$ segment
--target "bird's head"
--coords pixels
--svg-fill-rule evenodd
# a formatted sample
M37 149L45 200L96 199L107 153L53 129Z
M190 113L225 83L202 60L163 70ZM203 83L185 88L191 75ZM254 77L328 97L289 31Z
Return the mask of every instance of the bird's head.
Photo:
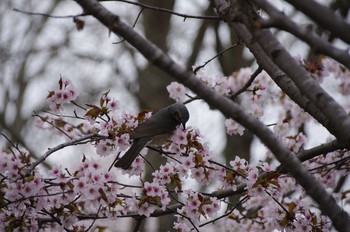
M186 128L186 123L189 119L189 113L185 105L178 103L172 104L174 105L169 106L169 111L171 115L172 118L176 121L178 125L181 124L185 130Z

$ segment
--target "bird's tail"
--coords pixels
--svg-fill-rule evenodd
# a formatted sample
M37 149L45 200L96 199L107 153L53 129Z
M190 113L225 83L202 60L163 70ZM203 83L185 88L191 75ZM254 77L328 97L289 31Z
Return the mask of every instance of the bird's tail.
M141 151L147 144L150 141L149 138L137 138L139 139L134 139L132 146L129 149L115 164L114 166L117 167L127 170L129 168L137 156Z

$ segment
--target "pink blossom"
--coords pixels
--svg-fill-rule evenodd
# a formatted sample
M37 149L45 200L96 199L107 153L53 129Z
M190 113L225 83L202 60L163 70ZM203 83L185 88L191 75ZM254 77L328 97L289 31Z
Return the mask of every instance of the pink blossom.
M111 172L107 172L103 173L103 176L104 182L108 182L116 179L115 174Z
M147 195L153 197L159 196L160 197L163 190L162 187L155 183L152 183L146 182L144 188L146 192Z
M87 197L86 198L86 199L94 201L95 200L100 196L99 189L100 187L97 185L90 183L85 186L84 191L82 191L83 196Z
M174 167L173 167L172 163L167 163L166 165L163 165L160 167L160 171L163 175L167 175L173 172L174 171Z
M185 156L181 158L183 159L181 159L183 167L188 170L191 168L193 168L195 165L195 161L194 163L193 156L191 155L187 156L187 157Z
M100 140L98 144L96 146L96 152L99 156L104 157L110 155L113 151L114 150L112 146L113 142L106 140Z
M215 82L214 78L211 77L207 75L207 72L206 74L205 69L200 69L199 72L197 72L196 76L204 83L208 86L210 87L214 87L215 86Z
M239 71L230 76L228 80L229 80L230 87L232 92L236 92L237 91L244 86L244 85L253 73L253 71L249 68L241 68Z
M230 88L229 82L226 77L216 77L215 80L215 87L214 87L216 91L220 94L224 95L228 95L230 91L230 90L229 86Z
M117 145L120 151L125 151L130 145L130 135L126 133L124 135L123 133L120 137L116 137Z
M63 104L68 103L75 100L78 97L79 93L78 93L73 85L70 80L61 78L63 84L64 85L59 87L61 88L54 91L51 91L48 97L47 96L47 101L49 104L50 109L54 111L58 111L63 109Z
M174 166L173 168L174 163L168 163L164 166L162 165L159 170L159 172L156 172L157 174L158 179L160 183L164 185L165 184L169 184L171 182L171 178L169 177L173 174L174 170Z
M304 144L306 140L306 139L305 135L301 132L296 136L291 136L287 137L287 144L288 148L289 148L294 152L299 152L302 147Z
M258 178L259 173L257 168L254 166L249 166L247 180L247 184L248 188L251 188L256 182Z
M72 84L72 83L70 79L68 79L61 77L62 82L65 87L73 85Z
M204 181L206 177L205 178L204 168L202 167L198 167L200 168L195 168L191 169L192 175L191 173L191 178L195 179L200 182Z
M226 119L225 121L226 131L229 135L236 134L243 135L245 128L243 127L235 121L232 119Z
M174 99L177 102L182 102L186 97L186 91L187 93L185 86L177 82L171 82L171 84L167 86L167 91L169 92L170 96L170 98Z
M117 110L119 106L119 102L117 100L113 99L111 99L113 100L109 102L109 106L110 110L115 111L113 110Z
M220 203L216 198L212 197L209 199L213 202L210 204L204 204L202 208L202 209L205 213L207 216L211 217L215 216L215 215L218 211L220 208Z
M261 166L259 167L261 167L263 171L268 172L270 172L275 171L275 167L274 166L269 164L270 163L264 162L263 162Z
M123 175L124 174L128 174L130 176L140 176L142 174L144 165L144 159L142 157L138 156L137 156L131 166L126 170L122 170Z
M201 204L201 201L197 198L199 197L193 197L192 199L188 199L186 203L186 207L187 206L192 210L198 210Z
M67 98L68 102L76 100L76 99L79 95L79 91L78 93L77 91L74 87L70 86L71 87L68 87L66 91L67 91L68 99Z
M256 118L261 118L263 115L263 109L260 104L252 103L250 107L251 107L251 115L255 117ZM241 131L241 134L239 133L241 135L243 134Z
M230 165L232 166L234 170L238 171L239 170L246 170L248 166L247 165L248 162L244 159L239 157L240 156L236 156L234 160L232 161L230 161Z
M176 169L179 176L179 177L186 178L188 177L188 171L189 169L184 166L185 165L179 164L177 166L176 164Z
M75 193L80 193L85 191L86 187L86 183L88 182L88 178L84 177L81 178L74 182L74 189L73 189Z
M73 214L70 214L64 219L62 223L64 227L64 228L68 228L78 221L77 215L75 213L71 213Z
M138 213L141 215L146 215L144 216L148 217L152 214L150 213L153 213L155 209L155 207L150 205L147 202L143 203L140 207L139 205Z
M160 195L162 207L162 210L165 210L167 206L168 206L171 201L171 200L168 195L168 192L166 191L162 191L161 195Z
M312 231L312 227L310 226L308 221L303 217L299 216L297 216L297 218L293 221L293 225L294 225L296 231L305 232L307 232Z
M173 135L171 140L175 143L178 144L186 145L187 143L186 130L185 132L182 126L177 126L177 127Z
M273 129L275 133L279 138L287 136L288 130L289 132L290 125L286 122L284 122L284 121L280 119L277 123L273 128Z
M191 231L191 227L188 225L187 225L186 221L182 220L176 220L178 221L174 222L174 229L178 231L185 232L189 232ZM177 217L178 219L181 217Z

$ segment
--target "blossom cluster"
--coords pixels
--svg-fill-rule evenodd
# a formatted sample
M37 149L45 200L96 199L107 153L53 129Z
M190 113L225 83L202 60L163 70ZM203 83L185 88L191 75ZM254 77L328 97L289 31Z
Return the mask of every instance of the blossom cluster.
M63 108L63 104L68 103L75 100L78 96L78 93L76 89L72 83L69 79L64 79L62 76L59 81L59 86L58 90L54 91L50 91L47 97L47 100L49 104L50 109L54 111L58 111L62 109Z
M178 231L191 231L194 227L198 229L210 222L233 231L329 231L332 225L328 218L320 214L319 210L303 190L289 174L284 172L268 151L268 161L253 165L232 151L232 159L226 161L228 165L220 164L218 155L211 151L204 137L198 129L191 127L177 127L170 140L157 149L167 160L153 171L151 180L143 181L141 177L145 169L144 156L138 156L128 170L109 169L100 161L112 156L117 158L129 148L132 143L130 133L139 125L152 116L151 112L143 111L136 115L118 112L118 101L110 97L109 92L102 93L98 104L87 104L78 108L84 109L82 117L77 110L69 117L56 113L64 110L64 105L74 100L78 94L70 81L61 78L57 90L51 91L47 100L54 113L37 115L37 125L67 139L70 145L90 144L99 160L83 156L79 164L69 170L57 164L47 172L38 171L29 151L17 146L10 146L0 151L0 165L1 169L0 184L0 231L49 231L53 229L57 231L85 231L102 219L119 223L125 217L133 217L137 214L147 217L171 210L176 213L173 227ZM246 111L260 119L264 116L264 105L278 101L283 107L271 128L277 138L296 154L303 150L308 137L304 130L300 129L311 117L303 111L270 82L266 73L261 73L246 90L241 91L246 82L252 77L253 71L247 68L238 71L227 77L208 77L202 71L197 77L220 93L228 97L239 97L242 104ZM342 177L350 171L349 162L350 153L346 151L335 151L323 156L318 156L304 163L317 180L329 191L334 190ZM171 97L178 101L184 101L190 94L183 85L174 82L168 88ZM246 129L229 117L224 121L228 134L243 135ZM332 194L339 202L346 206L350 203L349 189L344 188ZM122 178L140 177L138 184L123 184L119 174L127 174ZM328 74L331 70L332 63L324 60L324 67L328 66ZM63 145L47 151L53 155L55 150L64 149ZM238 196L235 202L227 201L227 196ZM202 187L201 193L196 189L195 185ZM335 72L346 72L337 68ZM243 92L236 96L237 91Z

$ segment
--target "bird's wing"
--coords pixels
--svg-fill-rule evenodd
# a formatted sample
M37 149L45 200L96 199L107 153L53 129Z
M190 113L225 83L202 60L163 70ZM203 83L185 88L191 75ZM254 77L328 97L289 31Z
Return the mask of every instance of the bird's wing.
M170 128L169 129L169 125L167 123L159 122L157 118L152 118L151 116L151 118L147 120L138 126L131 134L131 138L135 138L134 139L138 138L147 137L151 137L166 133L173 130L176 127Z
M169 112L168 107L159 111L154 114L147 120L140 124L131 134L131 138L134 138L151 137L167 133L171 133L176 127L177 123L169 114Z

